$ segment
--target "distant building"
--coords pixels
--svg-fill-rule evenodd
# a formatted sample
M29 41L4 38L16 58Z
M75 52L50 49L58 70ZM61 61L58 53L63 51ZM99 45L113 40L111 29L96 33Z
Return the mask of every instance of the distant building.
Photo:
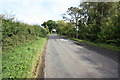
M52 29L52 33L56 33L56 29Z

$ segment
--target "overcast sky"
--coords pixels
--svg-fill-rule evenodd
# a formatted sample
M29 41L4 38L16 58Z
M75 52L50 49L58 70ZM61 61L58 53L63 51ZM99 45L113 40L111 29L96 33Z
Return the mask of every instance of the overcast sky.
M45 21L50 20L61 20L62 18L61 14L65 13L69 7L74 6L78 7L77 6L79 5L80 1L81 0L0 0L0 13L5 14L11 14L9 13L15 14L17 19L20 21L30 24L41 24Z

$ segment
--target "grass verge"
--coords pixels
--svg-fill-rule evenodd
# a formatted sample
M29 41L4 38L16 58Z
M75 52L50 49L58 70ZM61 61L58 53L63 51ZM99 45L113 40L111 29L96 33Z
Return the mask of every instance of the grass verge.
M36 61L40 60L41 55L42 56L41 52L43 51L45 44L47 40L47 36L46 38L40 38L34 41L29 43L30 44L23 44L19 47L2 56L2 77L5 78L33 78L37 77L37 74L35 73ZM41 63L40 61L39 63Z
M70 38L66 36L62 35L60 35L60 36L68 38L72 40L84 43L88 45L94 46L107 49L113 51L120 52L120 47L118 47L116 46L103 43L95 43L88 41L74 38Z

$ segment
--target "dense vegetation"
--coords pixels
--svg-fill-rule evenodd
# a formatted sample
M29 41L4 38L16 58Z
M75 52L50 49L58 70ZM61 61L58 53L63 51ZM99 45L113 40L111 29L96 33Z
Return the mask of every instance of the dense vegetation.
M67 12L64 14L63 15L64 22L63 20L59 21L56 21L57 25L57 27L56 28L58 33L64 35L71 37L80 39L94 42L95 43L102 43L109 44L115 46L120 46L120 2L84 2L80 4L79 7L72 7L68 8Z
M95 42L99 42L104 43L111 44L115 45L120 46L120 32L119 34L120 30L120 1L119 3L117 2L105 2L107 3L103 2L88 2L80 4L78 8L76 7L72 7L68 8L68 10L66 14L63 15L64 19L70 20L74 25L75 23L76 29L76 31L78 27L78 35L79 33L78 37L81 39L83 39ZM69 19L65 16L68 15L71 17ZM68 35L67 33L66 35Z
M33 78L37 77L38 73L35 71L34 71L36 67L38 68L37 62L41 63L41 56L42 56L41 52L43 51L45 44L47 40L47 33L46 29L43 28L38 25L29 25L21 22L17 22L13 19L15 18L7 18L3 15L0 15L0 20L2 20L2 77L5 78ZM37 71L39 71L38 69Z
M38 25L29 25L24 23L18 22L16 22L10 19L5 19L4 17L0 17L2 18L2 45L3 43L2 48L3 48L2 50L3 52L7 52L16 47L17 47L22 44L28 42L32 41L40 37L43 37L47 35L47 34L46 30L42 28Z

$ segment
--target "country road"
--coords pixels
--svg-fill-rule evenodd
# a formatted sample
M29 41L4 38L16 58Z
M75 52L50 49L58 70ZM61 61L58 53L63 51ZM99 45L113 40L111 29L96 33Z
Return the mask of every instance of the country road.
M117 78L118 76L118 64L116 60L113 59L116 58L118 58L113 56L115 58L112 59L111 57L106 57L108 56L103 54L107 54L111 53L112 55L112 52L103 50L98 48L91 47L91 49L86 45L82 43L78 45L74 41L57 36L59 35L54 34L49 37L49 38L46 49L45 61L45 65L44 76L46 78Z

